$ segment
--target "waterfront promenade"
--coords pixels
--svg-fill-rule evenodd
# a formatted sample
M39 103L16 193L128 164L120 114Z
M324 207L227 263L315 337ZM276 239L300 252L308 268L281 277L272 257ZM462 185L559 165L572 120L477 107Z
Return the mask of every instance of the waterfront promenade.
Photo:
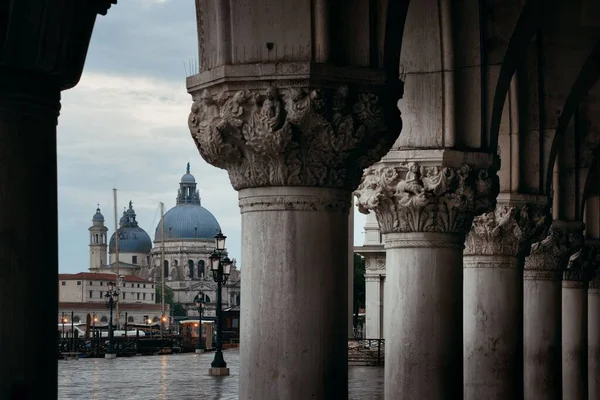
M59 360L58 391L58 398L62 400L84 399L89 400L149 400L188 399L217 400L237 400L239 361L239 352L236 348L224 351L224 355L232 374L227 377L211 377L206 374L213 357L213 352L199 355L192 353L158 356L139 356L112 360L98 359ZM349 399L354 400L383 400L383 367L349 366Z

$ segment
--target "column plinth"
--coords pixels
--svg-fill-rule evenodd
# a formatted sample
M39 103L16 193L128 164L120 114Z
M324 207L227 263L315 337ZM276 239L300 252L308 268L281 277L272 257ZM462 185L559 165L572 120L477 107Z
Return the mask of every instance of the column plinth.
M347 398L348 262L348 216L352 191L357 186L364 168L378 160L389 150L399 133L399 112L395 129L389 129L390 112L386 111L384 76L377 71L363 69L362 74L344 74L344 69L308 63L276 63L257 66L233 65L213 69L188 79L188 88L194 99L189 120L190 131L202 157L211 164L228 171L232 185L239 193L242 222L242 250L245 265L242 286L245 300L242 304L240 359L240 399L290 400Z
M593 280L598 264L598 244L588 240L581 249L571 256L568 263L568 268L563 272L562 293L562 369L563 399L588 398L588 391L596 391L592 381L598 379L592 375L587 376L591 370L587 365L594 366L593 356L588 360L588 335L591 344L594 340L593 336L597 336L598 332L588 331L590 316L594 325L595 315L590 315L588 311L588 284L594 285ZM594 298L592 293L592 308Z
M472 228L467 236L464 254L463 327L464 340L463 345L464 399L500 399L517 398L521 388L521 359L520 354L522 340L521 317L522 309L521 262L531 244L532 238L542 230L548 221L548 214L538 199L532 199L514 195L507 201L499 201L494 211L475 217ZM533 200L538 202L526 203Z
M600 266L600 242L594 241L595 256L588 259L591 267L595 267L595 271L588 285L588 326L587 330L588 348L587 352L588 356L588 399L600 398L600 274L598 269Z
M523 318L524 350L524 398L529 399L562 399L561 348L562 310L561 297L561 278L569 258L583 244L583 224L579 222L563 221L554 221L547 236L542 240L532 245L530 255L525 259L524 270L523 295L524 307Z
M398 399L410 393L413 398L430 399L462 398L462 284L463 272L462 263L465 235L469 230L474 216L494 208L498 188L492 156L480 154L465 156L478 161L471 164L456 151L421 150L404 152L393 152L393 161L386 161L366 170L361 184L356 193L360 212L374 212L385 237L386 259L386 281L384 317L384 335L386 339L385 366L385 399Z

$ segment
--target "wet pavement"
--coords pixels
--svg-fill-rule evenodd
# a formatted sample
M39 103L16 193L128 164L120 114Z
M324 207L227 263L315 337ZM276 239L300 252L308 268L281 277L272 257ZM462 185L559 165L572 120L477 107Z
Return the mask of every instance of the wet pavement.
M224 352L224 356L230 368L230 377L213 377L206 375L215 353L151 356L140 356L113 360L97 359L59 360L58 400L84 399L93 400L167 400L171 399L236 400L239 381L239 350L232 349ZM383 400L383 367L349 366L349 399L354 400Z

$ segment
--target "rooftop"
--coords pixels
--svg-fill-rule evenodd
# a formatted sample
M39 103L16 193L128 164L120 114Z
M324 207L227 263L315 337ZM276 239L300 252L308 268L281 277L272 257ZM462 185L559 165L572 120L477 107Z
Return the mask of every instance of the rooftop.
M59 274L59 280L85 280L108 281L116 281L116 275L111 273L101 273L81 272L74 274ZM125 282L132 282L147 283L152 284L155 282L135 276L131 275L124 275L122 279Z

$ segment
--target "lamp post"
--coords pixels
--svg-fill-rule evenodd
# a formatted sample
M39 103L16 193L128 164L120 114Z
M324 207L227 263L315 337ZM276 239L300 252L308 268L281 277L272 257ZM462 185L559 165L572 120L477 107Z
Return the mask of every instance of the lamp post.
M202 327L202 305L204 301L204 292L200 292L195 296L194 301L198 309L199 317L199 336L196 349L196 353L203 353L204 351L204 345L202 337L203 332Z
M109 342L107 351L104 358L111 359L117 358L116 357L114 346L113 315L113 310L118 302L119 296L119 290L112 281L107 284L108 290L105 295L107 307L109 308L109 326L108 324L109 332Z
M63 311L61 316L62 330L62 336L64 339L65 335L65 323L67 322L67 318L65 313Z
M222 350L222 285L227 282L230 272L232 264L231 260L227 256L225 250L225 243L226 237L220 232L215 236L216 248L210 256L210 263L213 279L217 284L217 299L216 310L217 326L216 349L215 356L209 371L209 375L229 375L229 369L223 357Z

